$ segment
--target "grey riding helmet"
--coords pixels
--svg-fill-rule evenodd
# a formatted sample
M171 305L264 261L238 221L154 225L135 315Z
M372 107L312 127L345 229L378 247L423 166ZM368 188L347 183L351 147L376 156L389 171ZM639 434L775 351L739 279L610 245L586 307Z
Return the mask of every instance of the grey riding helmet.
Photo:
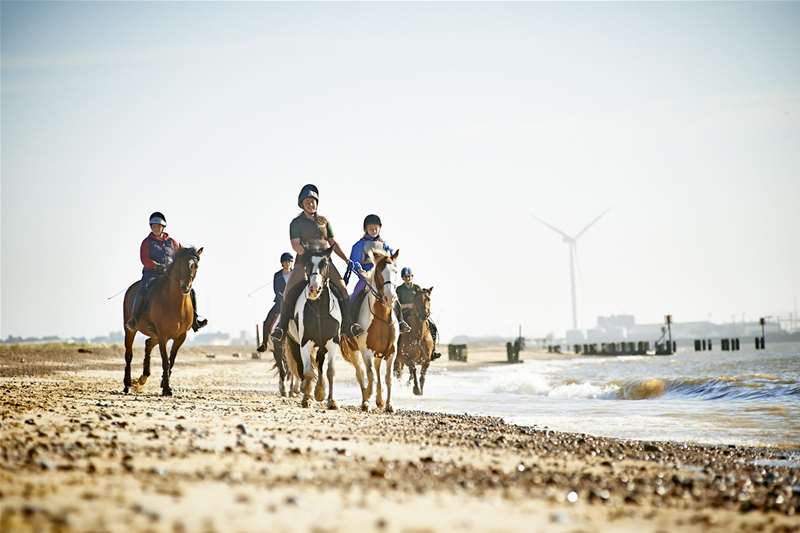
M159 224L165 227L167 225L165 216L160 212L155 212L150 215L149 220L149 225L155 224Z

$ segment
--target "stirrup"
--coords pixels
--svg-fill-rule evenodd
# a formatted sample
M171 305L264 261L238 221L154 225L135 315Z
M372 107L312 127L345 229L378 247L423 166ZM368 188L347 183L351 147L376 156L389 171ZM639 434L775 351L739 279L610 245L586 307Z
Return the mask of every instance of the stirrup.
M274 340L279 341L283 340L282 339L284 334L283 330L279 327L275 327L275 329L271 332L271 336Z
M400 320L402 321L399 321L399 328L401 333L409 333L412 331L410 326L404 321Z
M353 323L350 327L350 334L355 337L357 337L364 333L364 331L362 327L357 323Z
M430 360L432 361L437 359L441 357L443 355L439 352L435 352L435 350L432 354L431 358Z

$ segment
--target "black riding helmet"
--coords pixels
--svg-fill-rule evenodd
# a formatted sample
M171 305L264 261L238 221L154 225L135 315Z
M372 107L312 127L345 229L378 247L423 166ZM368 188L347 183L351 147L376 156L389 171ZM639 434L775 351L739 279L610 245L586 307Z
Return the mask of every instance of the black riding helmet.
M305 184L302 188L298 197L298 205L302 210L303 206L302 203L305 198L313 198L319 202L319 192L316 186L312 184Z
M162 212L155 212L150 215L149 220L149 224L159 224L166 227L166 219Z
M382 223L380 217L375 214L370 214L365 217L363 224L363 228L365 232L368 224L375 224L382 228Z
M293 262L294 260L293 255L287 252L284 252L280 257L280 262L282 263L286 261L289 261Z

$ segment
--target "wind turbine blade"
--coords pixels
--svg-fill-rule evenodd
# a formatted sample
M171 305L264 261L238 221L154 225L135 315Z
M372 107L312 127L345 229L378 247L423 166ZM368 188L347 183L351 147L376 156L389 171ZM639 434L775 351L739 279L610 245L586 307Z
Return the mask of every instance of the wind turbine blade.
M573 237L571 237L562 231L557 228L556 228L543 220L532 214L531 216L536 220L545 226L549 228L559 234L565 239L571 242L572 238Z
M610 211L610 207L609 209L607 209L599 215L583 228L575 237L576 240L598 221L609 211Z

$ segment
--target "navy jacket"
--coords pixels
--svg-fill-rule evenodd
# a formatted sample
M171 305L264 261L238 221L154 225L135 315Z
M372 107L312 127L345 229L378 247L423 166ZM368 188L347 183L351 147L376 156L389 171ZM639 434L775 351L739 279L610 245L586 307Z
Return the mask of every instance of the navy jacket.
M282 303L283 295L287 283L284 279L282 270L278 270L274 275L273 282L273 286L275 294L274 303Z

